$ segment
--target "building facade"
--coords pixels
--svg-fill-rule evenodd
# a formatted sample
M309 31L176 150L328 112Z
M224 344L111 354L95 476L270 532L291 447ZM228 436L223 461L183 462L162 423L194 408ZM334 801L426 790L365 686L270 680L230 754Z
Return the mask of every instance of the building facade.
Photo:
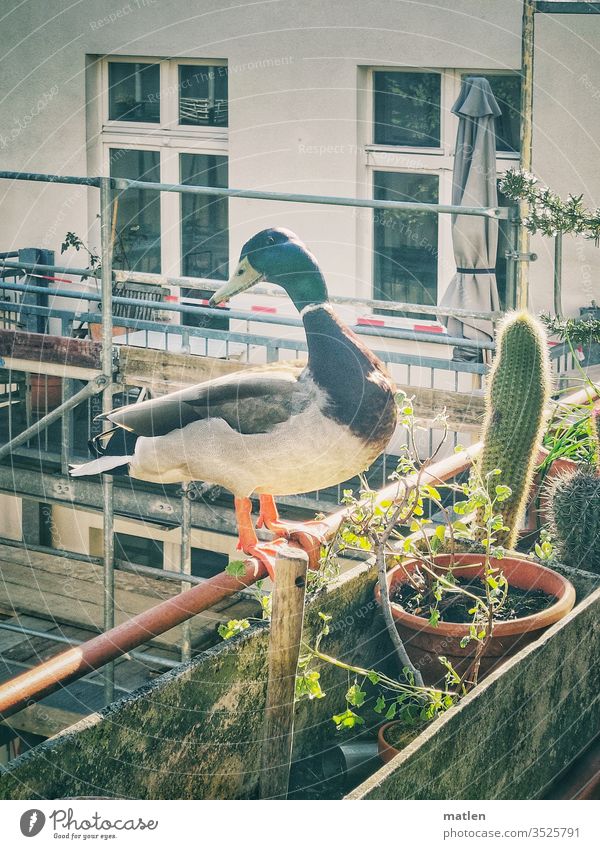
M205 0L193 7L178 0L111 0L100 7L87 0L72 7L64 2L6 8L5 27L13 35L1 63L3 81L0 134L3 168L63 174L111 174L148 180L319 194L449 202L457 120L450 111L465 73L487 75L504 114L498 123L497 173L517 165L521 3L513 0L419 3L396 0L294 3L284 0L235 6ZM237 199L232 201L134 191L120 200L114 262L124 268L211 279L223 279L246 238L267 225L293 228L317 254L333 293L432 304L438 303L455 270L448 217L422 213L394 213ZM559 194L581 194L593 208L600 193L598 170L600 63L596 50L600 21L596 16L537 15L534 112L534 172ZM99 245L96 190L4 182L0 188L4 214L0 223L0 250L34 245L59 251L64 233L74 231L93 249ZM564 257L564 309L572 315L600 294L597 278L600 255L592 243L567 239ZM552 240L535 238L532 248L540 258L531 267L531 305L535 310L552 309ZM498 284L503 292L505 244L500 239ZM66 259L81 264L73 250Z

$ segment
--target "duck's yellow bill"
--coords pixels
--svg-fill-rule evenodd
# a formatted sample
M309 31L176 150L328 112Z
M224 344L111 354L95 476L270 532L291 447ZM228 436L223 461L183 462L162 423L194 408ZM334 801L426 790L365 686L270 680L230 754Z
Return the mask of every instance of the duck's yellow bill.
M250 264L249 260L246 257L241 260L232 276L227 283L226 283L212 295L209 301L209 305L213 306L226 301L234 295L242 292L248 289L262 279L263 275L259 272Z

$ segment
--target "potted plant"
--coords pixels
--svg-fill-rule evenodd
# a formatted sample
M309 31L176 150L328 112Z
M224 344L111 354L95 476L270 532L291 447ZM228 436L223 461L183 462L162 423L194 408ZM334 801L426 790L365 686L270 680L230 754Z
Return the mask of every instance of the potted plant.
M551 529L556 541L561 560L569 566L600 574L600 409L595 408L590 418L592 424L591 429L594 436L595 450L594 463L581 464L576 470L556 478L549 488L547 499L549 507Z

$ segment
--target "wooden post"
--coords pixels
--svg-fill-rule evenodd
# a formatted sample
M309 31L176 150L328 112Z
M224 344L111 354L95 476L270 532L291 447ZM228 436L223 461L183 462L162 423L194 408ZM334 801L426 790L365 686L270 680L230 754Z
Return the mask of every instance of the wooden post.
M268 660L268 677L264 740L262 752L260 790L260 798L265 799L279 798L284 800L287 796L293 741L295 681L302 635L308 563L308 554L299 548L291 545L285 545L279 551L276 563L276 577L272 601L272 613Z

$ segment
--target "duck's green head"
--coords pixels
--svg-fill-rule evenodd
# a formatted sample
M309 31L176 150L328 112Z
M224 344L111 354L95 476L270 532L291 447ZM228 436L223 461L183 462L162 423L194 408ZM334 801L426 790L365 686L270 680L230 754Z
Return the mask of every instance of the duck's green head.
M211 306L227 300L234 295L243 292L262 280L282 286L300 311L307 306L326 302L328 298L324 280L315 258L303 243L292 231L282 228L270 228L260 232L251 238L242 248L239 264L228 282L221 287L210 299Z

